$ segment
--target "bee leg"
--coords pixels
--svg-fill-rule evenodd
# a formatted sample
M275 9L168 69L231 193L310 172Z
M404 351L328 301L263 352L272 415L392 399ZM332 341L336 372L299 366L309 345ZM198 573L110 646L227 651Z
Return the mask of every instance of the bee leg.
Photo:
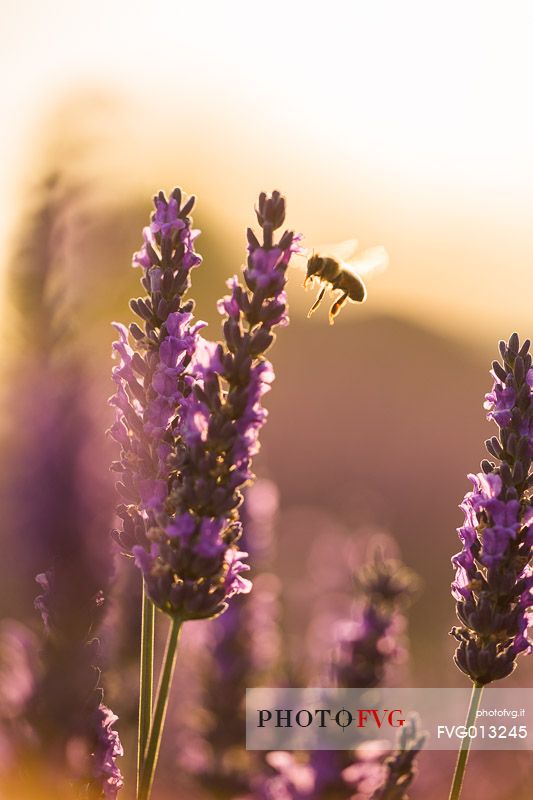
M345 292L338 298L332 306L329 313L329 318L330 324L334 325L335 318L338 314L348 298L348 292Z
M318 295L315 301L315 302L309 311L307 316L310 317L318 307L324 296L327 286L323 286Z

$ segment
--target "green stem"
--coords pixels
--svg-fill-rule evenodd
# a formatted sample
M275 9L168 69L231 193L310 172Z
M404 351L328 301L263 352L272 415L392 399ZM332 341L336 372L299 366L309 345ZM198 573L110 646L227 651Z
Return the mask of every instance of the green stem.
M140 670L139 705L138 733L137 774L137 797L140 789L140 779L144 756L149 733L152 713L153 676L154 640L154 624L155 608L148 596L143 582L141 637Z
M459 800L460 796L466 767L470 749L471 739L468 734L462 741L458 756L452 785L450 793L449 800ZM477 712L480 704L483 687L474 683L472 691L466 722L467 734L470 728L475 722Z
M138 800L149 800L158 759L161 740L169 698L169 694L176 661L176 651L182 623L181 619L173 618L170 625L166 648L162 666L153 718L145 753L141 775Z

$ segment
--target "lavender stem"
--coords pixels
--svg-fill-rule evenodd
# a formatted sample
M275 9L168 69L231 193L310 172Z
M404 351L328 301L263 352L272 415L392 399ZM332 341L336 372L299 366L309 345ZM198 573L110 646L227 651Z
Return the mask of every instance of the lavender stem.
M159 751L168 703L170 690L176 661L176 653L182 622L180 618L174 616L171 620L158 689L153 719L147 743L143 765L138 796L138 800L149 800L158 759Z
M483 685L475 684L474 682L466 721L467 735L462 741L459 752L450 793L449 800L459 800L460 796L471 743L471 738L469 734L470 728L475 722L476 716L480 703L483 690Z
M141 636L140 667L139 706L138 739L137 780L137 794L140 790L141 772L149 734L152 714L153 674L154 644L154 624L155 608L148 596L143 582Z

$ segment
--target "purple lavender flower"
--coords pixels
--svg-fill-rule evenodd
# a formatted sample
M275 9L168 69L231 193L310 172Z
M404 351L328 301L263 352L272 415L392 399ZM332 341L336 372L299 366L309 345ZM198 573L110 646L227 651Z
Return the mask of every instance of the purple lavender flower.
M384 684L390 667L398 664L404 654L398 638L406 624L401 610L407 605L416 589L417 579L414 574L399 562L385 558L377 549L373 559L360 570L358 580L365 598L363 608L357 618L339 623L336 633L337 637L332 666L333 680L341 688L369 688Z
M118 325L119 339L114 346L120 358L113 375L118 389L111 401L117 408L117 420L110 433L121 444L121 459L113 467L123 475L119 489L127 503L118 509L124 525L118 539L132 552L143 573L149 596L160 609L181 620L213 617L222 612L232 594L249 592L251 584L242 574L248 568L237 545L241 532L237 509L241 501L240 488L252 479L251 462L259 447L258 436L267 416L261 402L274 377L270 363L262 356L274 340L273 326L287 323L285 274L294 245L292 233L286 232L276 244L272 233L284 223L285 204L278 192L260 196L257 215L263 234L262 243L248 230L249 255L243 287L235 276L229 283L230 294L221 300L218 308L224 316L224 343L207 342L199 333L205 323L192 323L192 301L182 302L190 283L190 270L201 262L194 250L194 234L189 216L194 197L183 204L180 189L175 189L168 200L161 192L156 198L151 224L144 232L144 245L134 258L134 265L143 268L142 284L148 296L131 302L132 309L143 319L143 329L133 323L128 330Z
M413 781L416 774L415 758L423 747L427 737L425 733L420 733L420 721L416 714L410 714L401 730L398 739L397 750L385 760L386 776L382 784L372 795L371 800L408 800L407 790Z
M467 493L461 506L465 516L464 525L457 529L464 548L451 559L457 571L452 590L460 625L451 631L460 644L455 653L456 664L478 687L506 677L515 669L517 655L533 651L527 632L533 601L533 570L531 564L533 537L533 508L526 490L532 485L531 466L533 454L533 371L528 339L521 347L517 334L513 334L508 343L499 342L503 364L493 362L494 387L485 399L488 419L495 421L500 429L500 436L486 441L487 450L497 461L483 460L481 474L469 475L474 490Z
M282 751L272 751L266 755L267 764L272 768L273 774L265 779L260 777L255 783L252 795L244 800L295 800L311 800L315 796L315 772L312 766L288 752Z
M64 607L72 599L67 586L67 596L61 573L55 570L37 577L43 593L36 600L36 607L40 611L45 631L43 658L46 668L42 673L27 707L26 714L33 728L52 751L57 748L64 757L72 742L84 743L77 759L70 759L73 772L78 778L77 783L91 787L91 796L115 799L123 784L122 776L115 759L124 754L118 734L110 726L118 719L102 702L103 691L98 684L99 670L93 665L97 662L98 643L91 635L91 627L101 613L104 600L102 591L96 594L83 610L88 628L81 628L76 637L69 629ZM69 717L65 719L64 708L69 709ZM60 707L56 706L60 697Z
M382 552L376 548L372 559L359 570L357 580L364 599L362 609L354 619L341 621L336 628L336 642L330 669L333 683L341 688L369 688L384 685L392 667L397 665L403 653L399 640L406 622L401 611L409 603L416 588L417 580L413 573L398 561L384 558ZM310 755L310 761L316 772L317 797L322 792L335 792L338 797L351 797L355 788L359 788L357 796L368 797L383 776L382 765L373 760L362 759L348 752L324 751L313 751Z
M324 798L336 798L336 800L369 800L374 791L385 780L386 768L380 759L381 751L363 754L351 763L347 753L340 751L313 751L309 754L272 751L266 755L267 764L272 768L272 774L252 781L253 793L244 800L320 800Z
M73 316L68 290L73 281L67 273L73 231L68 223L74 195L57 175L44 184L40 208L25 228L24 249L18 256L12 278L12 293L21 316L21 340L25 345L18 357L24 369L13 383L15 412L20 414L10 490L13 506L9 526L24 543L24 559L31 562L32 581L37 569L41 593L35 602L45 626L39 637L39 668L35 668L31 690L19 712L20 722L28 732L26 751L20 753L21 764L31 757L43 786L52 771L54 780L67 782L72 797L73 785L83 792L90 784L92 797L115 796L107 791L107 778L95 775L96 740L101 731L98 716L103 694L98 686L97 651L95 634L103 614L103 593L107 590L112 569L111 544L108 533L112 510L104 485L89 465L99 457L93 446L94 422L85 404L86 380L72 326L66 321ZM83 751L83 758L74 759L71 753ZM62 288L60 303L57 288Z
M101 703L98 708L95 715L98 734L93 756L93 783L97 786L102 786L103 792L103 797L113 800L117 797L117 793L123 786L122 774L116 764L116 758L123 755L123 749L118 734L111 726L119 719L111 710Z
M176 189L167 201L162 192L154 198L155 209L150 226L144 228L144 246L133 256L133 265L143 267L142 285L148 296L131 301L132 310L143 320L143 330L134 322L127 328L116 322L119 338L113 345L120 361L113 371L113 377L118 389L110 402L117 407L117 419L109 432L121 446L121 460L112 467L122 474L122 483L116 485L128 504L118 508L123 521L120 543L130 551L137 542L148 547L147 530L155 525L155 515L164 506L171 469L172 432L171 425L184 392L189 391L194 379L190 369L191 357L196 348L197 332L202 323L191 325L192 302L182 304L182 296L190 288L190 271L202 261L193 249L197 232L192 230L188 214L194 204L193 196L182 207L180 190ZM128 340L131 333L133 348Z
M380 550L376 548L373 558L361 568L357 577L364 600L362 609L357 618L343 621L338 627L330 671L332 682L341 688L371 688L385 683L389 666L396 664L402 650L399 639L404 627L402 611L408 604L417 588L418 580L413 572L397 561L384 558ZM377 752L363 752L363 747L355 751L310 751L305 766L312 778L307 784L307 795L295 793L292 777L292 756L286 753L287 759L270 763L277 769L277 773L257 781L257 796L263 798L308 798L314 800L324 797L368 799L386 779L388 773Z
M231 604L227 611L213 622L212 634L204 650L201 671L205 711L203 717L204 750L209 756L198 773L199 780L205 785L219 791L223 789L232 796L240 795L249 787L250 773L257 768L258 755L244 750L246 688L251 686L266 685L278 685L282 678L279 620L280 612L280 583L278 577L268 571L270 567L273 533L278 497L277 487L270 481L261 479L245 490L243 503L239 510L243 528L242 545L253 557L255 568L253 592Z
M383 749L370 741L366 746L362 746L356 750L353 762L342 771L341 775L344 787L344 796L348 796L352 800L370 800L386 779L387 769L383 760Z

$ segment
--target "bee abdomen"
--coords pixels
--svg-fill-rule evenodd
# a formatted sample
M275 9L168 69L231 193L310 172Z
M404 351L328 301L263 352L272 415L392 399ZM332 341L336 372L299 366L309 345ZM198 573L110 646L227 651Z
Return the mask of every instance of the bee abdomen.
M355 302L363 302L366 297L366 288L364 282L357 274L346 271L343 271L333 283L333 287L348 293L349 299Z

